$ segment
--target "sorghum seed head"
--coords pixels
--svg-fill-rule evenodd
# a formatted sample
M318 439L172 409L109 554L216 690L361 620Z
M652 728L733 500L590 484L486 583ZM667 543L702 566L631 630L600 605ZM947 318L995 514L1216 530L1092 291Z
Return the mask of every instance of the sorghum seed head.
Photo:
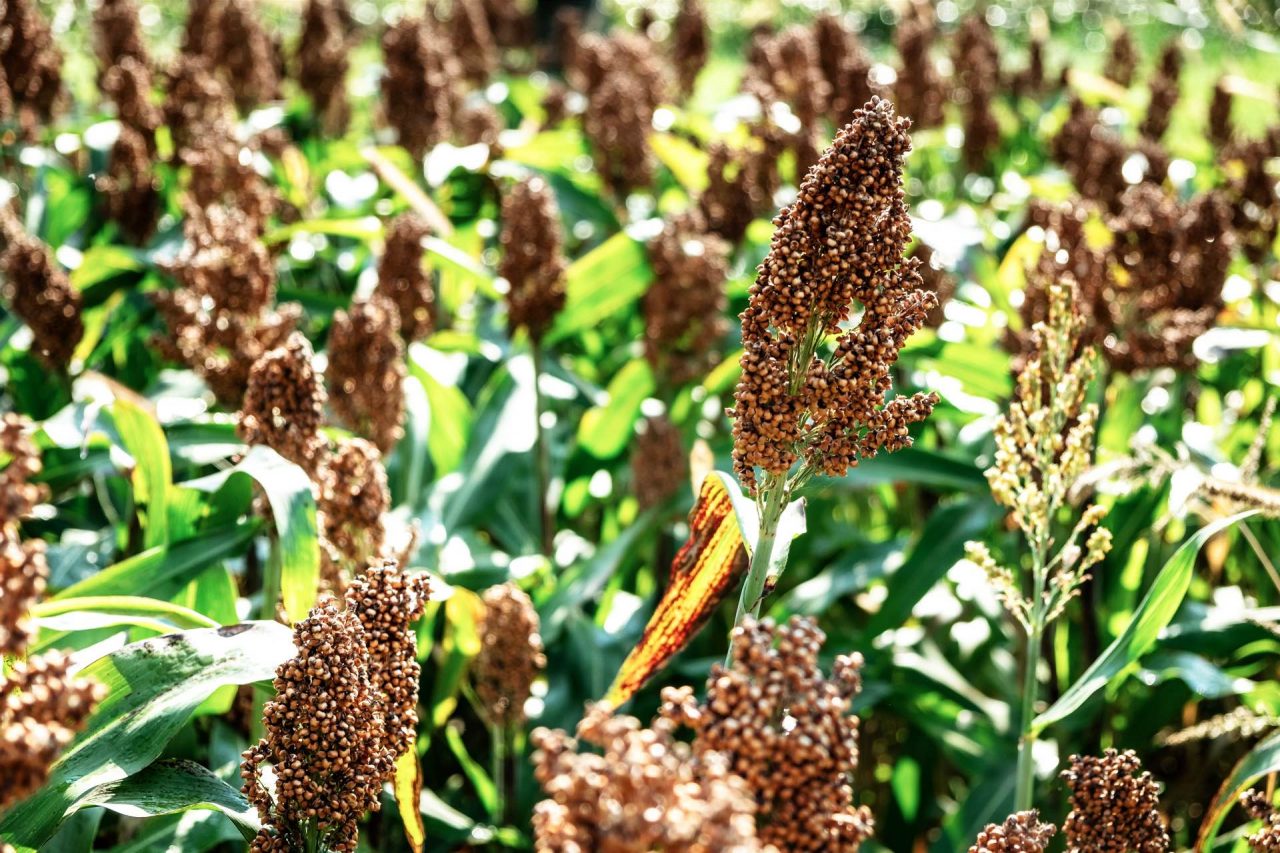
M518 181L504 198L502 211L503 223L501 238L503 254L498 273L507 281L508 324L511 331L524 327L534 341L540 340L550 328L565 300L564 274L567 265L562 253L563 240L559 213L552 190L543 179L536 177Z
M325 393L312 364L313 353L310 344L302 334L293 331L282 346L266 353L256 361L250 371L239 422L239 434L246 443L266 445L309 472L315 471L327 442L320 433L325 399Z
M546 666L538 615L529 596L512 583L491 587L483 596L485 611L481 626L481 650L471 666L476 693L490 722L497 725L520 724L524 719L524 706L530 695L533 683Z
M402 425L405 409L403 382L405 377L404 346L400 338L399 317L395 304L384 296L375 294L367 300L354 303L350 308L335 313L328 340L328 364L326 370L330 403L339 420L357 433L367 436L384 453L389 453L403 433Z
M1148 772L1141 772L1141 763L1134 752L1109 749L1101 757L1071 756L1069 769L1063 771L1062 776L1072 790L1070 812L1063 827L1070 853L1161 853L1169 848L1169 839L1163 820L1158 810L1158 787Z

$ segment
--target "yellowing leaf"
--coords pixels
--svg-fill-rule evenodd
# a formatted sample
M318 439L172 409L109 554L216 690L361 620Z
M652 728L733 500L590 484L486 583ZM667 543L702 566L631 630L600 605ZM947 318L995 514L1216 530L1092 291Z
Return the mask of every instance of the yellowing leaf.
M421 853L424 847L426 834L419 803L422 787L419 762L416 750L411 747L396 761L393 783L394 793L403 824L406 837L414 853Z
M747 556L731 498L723 480L709 475L703 481L698 499L690 515L690 535L673 562L670 582L637 647L628 656L603 701L611 707L622 705L691 640L747 565Z

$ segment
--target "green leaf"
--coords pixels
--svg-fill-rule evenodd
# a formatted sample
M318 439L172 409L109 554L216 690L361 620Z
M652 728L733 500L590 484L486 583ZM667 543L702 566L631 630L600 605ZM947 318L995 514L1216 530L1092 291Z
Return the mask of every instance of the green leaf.
M702 150L686 139L669 133L654 133L649 136L650 148L656 156L684 188L692 193L701 193L708 184L708 170L709 156Z
M68 632L118 626L137 626L163 633L190 628L217 628L219 623L191 609L165 601L136 596L94 596L90 597L73 597L42 602L32 608L31 613L42 629L41 635L30 651L37 652L52 645Z
M611 380L607 389L608 401L585 412L579 424L578 443L596 459L610 459L622 452L630 443L643 402L653 391L655 386L653 374L647 361L638 357L624 365Z
M595 327L607 319L628 312L646 290L652 277L644 245L623 232L619 232L571 264L566 273L566 303L544 342L551 344L582 331Z
M437 477L455 471L464 457L474 416L471 405L460 389L453 385L445 385L436 380L427 369L423 360L429 354L424 346L416 344L410 348L408 362L410 375L417 379L425 393L430 413L430 419L427 436L427 445Z
M444 730L445 738L448 746L474 788L482 804L492 820L498 820L499 803L495 783L484 769L468 752L457 727L453 725L447 725Z
M320 554L315 502L311 481L303 470L266 446L254 446L236 466L216 474L182 484L187 487L215 493L230 477L247 476L258 482L270 503L277 536L281 596L287 617L294 622L304 619L315 602L319 579Z
M70 281L75 288L82 291L91 286L125 273L142 271L146 266L135 250L117 245L99 245L91 247L84 252L78 267L69 274Z
M171 545L154 547L114 564L53 596L53 600L62 601L71 598L106 596L129 596L145 593L154 598L171 598L208 566L221 560L241 553L259 527L257 519L230 527L209 531L194 539Z
M172 482L172 471L167 442L159 423L153 416L131 401L117 397L111 408L116 429L126 450L133 457L135 465L132 475L135 502L146 505L147 509L143 523L144 541L148 548L166 544L169 538L168 523L168 491Z
M179 760L163 760L152 764L133 776L99 786L80 802L79 807L100 806L127 817L151 817L199 809L219 812L227 816L239 829L246 840L251 840L261 826L257 813L241 793L207 769L191 761Z
M982 533L999 514L995 505L987 497L945 506L933 513L926 524L918 542L908 558L890 577L888 595L878 611L872 616L866 630L866 637L874 637L885 631L900 627L921 599L963 555L964 543Z
M1209 850L1226 815L1248 789L1260 778L1280 771L1280 730L1262 740L1234 766L1231 772L1221 785L1206 813L1195 848L1199 851Z
M939 489L966 491L980 491L988 489L984 473L973 461L972 457L961 458L918 447L910 447L891 453L882 453L850 470L847 476L835 482L840 488L859 488L888 483L911 483Z
M288 627L272 622L253 622L226 628L193 630L131 644L85 667L80 676L100 681L108 690L107 698L90 718L85 730L52 768L47 783L34 796L14 807L0 823L0 839L24 848L39 848L55 831L66 815L85 805L85 799L101 786L122 780L150 765L205 698L218 688L230 684L246 684L272 678L278 666L296 654Z
M1156 642L1161 632L1177 612L1190 585L1196 555L1209 539L1255 513L1250 511L1217 521L1201 529L1178 549L1161 570L1151 588L1138 607L1125 630L1057 701L1034 720L1033 725L1037 732L1065 718L1079 708L1091 697L1133 666Z

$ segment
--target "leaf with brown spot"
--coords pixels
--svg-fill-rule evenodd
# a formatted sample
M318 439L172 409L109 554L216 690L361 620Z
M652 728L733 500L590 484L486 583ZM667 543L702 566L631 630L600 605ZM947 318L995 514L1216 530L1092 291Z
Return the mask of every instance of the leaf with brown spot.
M690 513L690 536L674 559L669 585L645 629L640 642L627 657L603 701L614 709L626 702L654 675L689 643L746 568L748 559L732 499L724 479L714 475L703 479L698 499Z

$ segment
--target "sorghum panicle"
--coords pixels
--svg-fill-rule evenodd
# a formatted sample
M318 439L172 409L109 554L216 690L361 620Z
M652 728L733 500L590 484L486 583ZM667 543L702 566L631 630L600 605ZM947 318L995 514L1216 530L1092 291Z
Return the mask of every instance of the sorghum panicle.
M900 114L909 118L915 127L922 129L938 126L943 121L943 106L947 97L946 86L931 56L931 49L937 37L936 24L923 8L913 4L903 18L897 22L894 32L895 44L901 63L894 89L894 97Z
M389 453L402 435L405 406L403 384L405 376L404 347L400 337L399 318L395 304L385 297L376 294L367 300L355 302L348 309L335 312L328 340L328 364L326 368L330 403L340 422L370 439L384 453Z
M750 147L732 149L724 143L716 142L709 145L708 184L699 199L699 210L706 222L708 230L735 245L741 242L752 221L774 208L773 199L781 184L776 165L785 147L785 138L769 125L757 125L752 128Z
M435 295L432 277L423 267L424 249L423 242L430 233L428 226L419 216L411 212L399 215L388 225L383 253L378 262L378 282L374 292L391 300L397 308L400 322L400 333L406 344L426 338L434 329L436 316Z
M355 614L361 624L368 653L370 686L381 703L386 746L393 756L399 757L414 745L416 736L418 692L421 668L417 660L416 636L410 624L422 616L430 593L429 578L425 573L409 574L401 571L394 562L388 561L380 566L371 566L348 586L345 595L347 609Z
M54 371L65 372L84 331L81 315L81 295L71 286L68 276L55 261L51 250L44 243L22 231L11 213L4 211L0 215L12 221L3 227L8 244L0 258L0 293L15 314L26 323L33 335L32 350Z
M1142 137L1134 148L1128 145L1116 132L1102 124L1098 111L1073 98L1067 120L1050 143L1051 155L1065 168L1079 194L1101 204L1112 214L1123 213L1121 198L1130 185L1124 171L1125 163L1138 154L1145 161L1142 182L1160 184L1166 176L1169 163L1169 156L1153 139Z
M566 298L564 276L567 264L563 256L563 240L560 216L552 190L542 177L532 177L516 183L503 199L501 244L504 253L498 271L507 283L508 325L511 330L526 328L532 341L539 341L550 328L556 316L563 307Z
M93 16L95 35L95 46L100 66L104 70L118 64L126 57L132 58L144 66L149 65L149 56L141 29L137 4L132 0L101 0Z
M214 72L208 59L200 55L183 53L177 56L166 73L166 96L162 110L164 122L170 129L176 150L182 151L210 131L216 132L233 121L234 109L229 88ZM195 4L193 9L203 5Z
M919 259L918 270L920 274L923 288L936 296L936 305L929 310L926 319L926 325L931 328L938 328L945 319L944 308L954 295L956 284L954 277L938 262L931 247L922 241L917 241L910 253L910 257Z
M1280 197L1277 193L1275 180L1271 177L1268 164L1280 151L1280 135L1270 134L1264 138L1234 142L1224 150L1222 160L1232 171L1227 191L1231 202L1233 229L1247 259L1255 264L1263 261L1271 251L1280 228Z
M710 233L697 213L683 215L667 221L662 231L648 243L647 251L654 279L643 299L642 308L645 324L645 356L657 375L676 386L700 378L718 362L718 348L728 331L728 322L723 316L727 303L725 284L728 274L729 245Z
M1069 853L1163 853L1169 849L1169 838L1158 808L1158 786L1149 773L1141 772L1141 763L1134 752L1109 749L1101 756L1071 756L1069 768L1061 774L1071 789L1071 810L1063 826Z
M152 101L154 84L150 68L132 56L126 56L118 63L109 67L103 75L101 85L103 94L114 103L122 125L134 130L146 140L148 153L155 153L155 133L162 121L162 112Z
M1138 52L1131 33L1126 27L1119 26L1112 41L1110 54L1106 66L1108 78L1126 88L1131 85L1136 70L1139 57Z
M296 54L298 83L311 99L313 109L325 131L331 134L340 134L345 131L350 114L345 85L349 63L347 37L338 0L308 0L303 19L302 31Z
M836 127L843 125L855 109L869 100L876 92L870 78L871 61L860 40L844 23L840 17L830 12L816 16L812 25L818 53L818 59L830 93L827 115Z
M684 449L679 429L665 416L650 416L643 421L634 440L631 462L633 486L641 510L661 505L679 493L689 475L688 457Z
M153 172L151 155L146 137L127 124L122 124L119 135L112 148L107 174L96 178L95 187L102 196L103 209L107 216L119 224L121 230L128 240L136 245L144 244L154 231L162 202L158 180Z
M1247 840L1250 848L1259 853L1273 853L1280 850L1280 815L1274 807L1269 796L1258 790L1250 790L1241 796L1241 804L1247 813L1254 819L1262 822L1262 827L1255 833L1249 836Z
M61 71L62 54L56 45L49 24L43 19L34 0L7 0L0 8L0 69L7 86L10 109L15 113L24 136L29 139L35 136L39 123L48 122L62 106L63 88Z
M340 441L334 452L324 456L315 475L318 519L322 535L322 575L326 586L335 593L345 589L348 577L357 569L379 558L383 551L385 542L384 514L390 509L390 492L381 454L373 444L359 437Z
M1035 810L1014 813L1001 824L988 824L979 834L975 842L969 849L969 853L1045 853L1056 829L1052 824L1041 822Z
M239 423L239 436L248 444L266 445L309 472L315 471L327 444L320 431L326 394L312 363L312 347L304 335L293 331L282 346L266 353L255 362L250 371Z
M454 91L459 71L454 56L445 49L447 43L435 22L406 15L386 31L381 42L386 72L381 82L384 119L397 131L399 144L418 159L430 148L449 138L452 132L452 118L457 97Z
M576 65L571 76L587 95L587 105L583 117L583 130L591 144L598 171L611 191L619 197L651 185L654 176L655 162L646 140L652 129L653 113L666 97L665 74L650 40L642 35L624 32L607 37L591 34L583 35L574 53Z
M18 663L0 682L0 776L6 783L0 790L0 812L13 803L31 795L46 782L50 768L62 750L82 727L95 706L104 699L105 689L97 682L74 678L70 673L72 662L68 656L54 650Z
M1150 97L1146 114L1139 131L1146 137L1158 142L1168 128L1172 112L1178 101L1180 92L1180 77L1183 59L1181 49L1176 41L1172 41L1164 47L1155 73L1149 83Z
M450 19L451 45L458 59L463 78L473 85L483 87L498 66L498 52L482 0L454 0Z
M358 834L357 822L366 812L378 810L381 787L394 765L396 755L390 750L380 703L370 680L369 656L360 619L350 610L339 610L331 600L322 603L294 628L296 655L278 668L274 682L276 696L263 707L264 739L244 752L242 765L243 789L264 824L252 844L253 851L294 851L304 849L306 836L313 831L326 849L340 853L355 853ZM271 764L275 775L274 798L262 775L262 764Z
M274 45L257 16L258 6L248 0L216 0L219 6L214 25L211 58L214 66L218 68L234 94L236 105L243 113L279 97L279 76Z
M463 144L485 144L492 152L500 150L500 135L507 127L501 112L480 93L473 93L455 113L456 135Z
M706 63L710 48L707 17L702 0L681 0L674 22L671 49L679 90L685 97L692 93L697 76Z
M783 101L798 120L797 129L784 135L795 158L795 173L797 184L817 160L820 152L818 137L822 117L829 109L831 90L820 62L819 48L814 30L800 25L794 25L775 35L760 35L753 41L750 66L744 88L766 105Z
M1224 76L1215 83L1208 111L1208 126L1207 139L1216 147L1221 147L1230 142L1233 134L1231 116L1233 100L1233 95Z
M983 172L988 168L990 153L1000 144L1000 129L991 108L1000 79L999 55L993 31L981 12L975 11L966 18L956 36L953 62L957 70L958 84L953 95L961 104L964 114L964 141L963 152L967 168L972 172Z
M489 723L503 726L522 723L525 718L524 706L531 694L533 684L546 666L538 615L529 596L513 584L509 583L489 588L483 595L485 610L480 627L481 649L471 666L476 693Z
M27 419L12 413L4 413L0 420L0 453L8 460L0 472L0 527L16 525L19 520L29 515L37 504L46 499L47 489L42 485L31 481L43 469L37 446L30 435L32 424Z
M235 212L234 219L250 227L259 237L266 231L269 218L281 205L276 191L254 168L250 154L236 135L236 128L229 121L199 128L199 134L179 154L182 164L188 167L187 202L189 207L206 211L219 205Z
M715 755L727 760L729 772L744 781L757 806L757 833L761 846L773 845L777 850L852 853L872 834L873 820L868 807L856 806L848 779L857 767L859 719L849 711L860 686L861 656L836 656L832 677L824 676L817 659L826 637L811 619L796 616L786 625L776 626L769 620L758 621L749 617L733 631L731 666L714 665L708 679L705 702L696 705L690 688L663 690L662 717L694 729L693 754L705 763Z
M909 149L908 120L897 117L889 103L874 97L840 133L801 185L797 200L778 214L769 252L760 267L742 318L744 355L733 408L735 469L745 488L755 491L757 467L776 477L786 475L801 457L811 471L840 476L864 458L910 445L909 426L929 415L937 397L921 394L884 401L891 384L890 370L907 338L921 326L937 298L922 290L917 261L902 257L912 231L901 186L903 157ZM833 353L825 358L818 348L826 335L839 335ZM855 299L865 309L858 325L845 330Z
M534 806L534 849L540 853L572 853L590 850L607 850L613 853L644 853L657 849L679 853L755 853L762 850L755 831L754 802L742 781L730 774L722 757L714 754L699 756L674 737L675 724L661 718L645 729L635 717L611 716L590 707L578 730L579 738L600 748L603 755L580 749L578 741L557 730L537 729L532 733L534 775L548 797Z

